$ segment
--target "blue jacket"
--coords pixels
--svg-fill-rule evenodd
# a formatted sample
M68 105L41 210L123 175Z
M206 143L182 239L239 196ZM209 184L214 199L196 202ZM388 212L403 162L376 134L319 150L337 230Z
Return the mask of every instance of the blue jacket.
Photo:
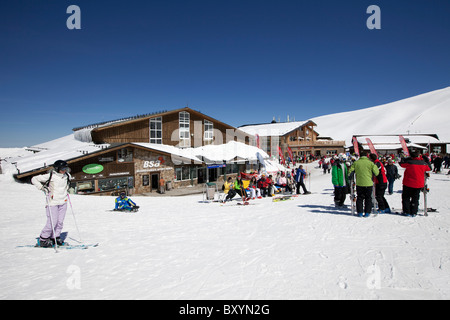
M130 199L127 197L123 198L123 200L119 195L119 197L115 199L115 209L121 210L122 209L130 209L137 205Z
M298 184L298 182L303 182L304 177L306 176L306 171L303 169L297 169L296 173L295 180Z

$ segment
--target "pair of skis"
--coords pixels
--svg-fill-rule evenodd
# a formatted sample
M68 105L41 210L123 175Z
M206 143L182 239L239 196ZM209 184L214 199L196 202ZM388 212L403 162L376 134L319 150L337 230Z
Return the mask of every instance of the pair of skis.
M38 242L34 245L23 245L15 247L17 248L33 248L52 249L62 249L66 250L81 249L83 250L92 247L96 247L100 244L99 243L85 244L71 245L67 243L63 243L65 244L59 246L41 247L39 244L39 240L36 241Z
M428 175L426 171L425 173L425 182L423 191L424 199L424 216L428 216L428 213L429 209L427 205L427 193L429 192L427 180L428 182Z

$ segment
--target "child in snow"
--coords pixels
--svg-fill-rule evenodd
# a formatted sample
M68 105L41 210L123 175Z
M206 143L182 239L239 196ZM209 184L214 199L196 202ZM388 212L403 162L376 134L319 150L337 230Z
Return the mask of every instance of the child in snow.
M132 211L133 209L137 209L139 208L131 199L127 197L125 192L121 192L119 198L118 196L115 200L115 207L114 211L126 211L124 210Z
M67 209L68 191L69 189L71 176L69 174L70 170L66 161L58 160L53 164L53 168L49 173L36 176L31 179L31 183L46 194L47 200L46 212L47 218L46 224L41 232L38 243L42 247L53 247L55 240L57 245L63 245L64 241L60 237Z

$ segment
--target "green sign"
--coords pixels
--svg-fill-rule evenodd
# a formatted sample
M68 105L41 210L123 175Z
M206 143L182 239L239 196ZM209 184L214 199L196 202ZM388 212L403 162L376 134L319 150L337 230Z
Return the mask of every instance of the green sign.
M102 172L104 168L102 165L98 164L89 164L85 166L82 169L83 172L89 174L96 174Z

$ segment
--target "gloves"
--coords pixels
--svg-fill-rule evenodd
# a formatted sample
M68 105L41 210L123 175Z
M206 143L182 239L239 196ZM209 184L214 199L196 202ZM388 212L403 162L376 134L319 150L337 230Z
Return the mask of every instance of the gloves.
M45 195L48 195L50 191L49 191L48 187L43 185L43 186L39 189L45 193Z

